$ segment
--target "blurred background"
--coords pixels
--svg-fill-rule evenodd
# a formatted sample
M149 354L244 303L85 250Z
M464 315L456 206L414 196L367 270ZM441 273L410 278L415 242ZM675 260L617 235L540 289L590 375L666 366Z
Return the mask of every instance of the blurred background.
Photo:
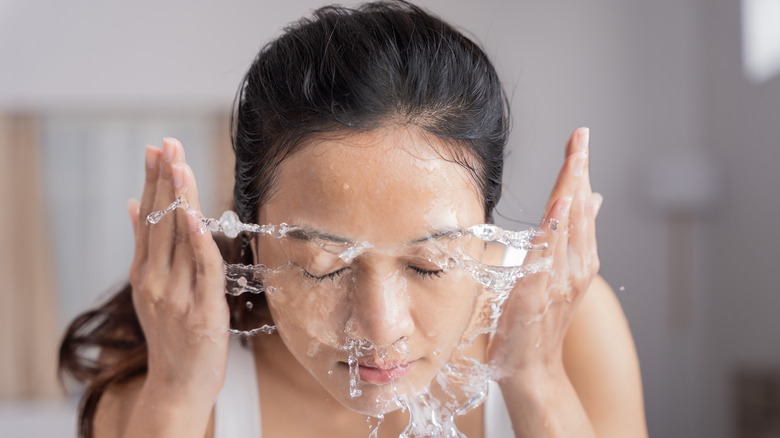
M640 357L649 430L653 437L780 437L780 289L776 275L780 260L780 194L780 0L664 0L648 1L429 0L417 2L461 28L481 43L496 64L512 102L513 126L498 224L509 227L538 220L561 163L564 145L573 128L590 126L592 184L605 198L598 224L602 274L612 284L627 315ZM214 217L226 208L232 183L227 116L240 79L260 47L289 22L326 3L322 1L114 1L0 0L0 375L0 436L73 436L77 396L64 393L55 378L56 349L65 325L124 279L132 256L132 235L125 211L126 199L141 196L144 144L161 144L163 135L181 138L204 197L204 212Z

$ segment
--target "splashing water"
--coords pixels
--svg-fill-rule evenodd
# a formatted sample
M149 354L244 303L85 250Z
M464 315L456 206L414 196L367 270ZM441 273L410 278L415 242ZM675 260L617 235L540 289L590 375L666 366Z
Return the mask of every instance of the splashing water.
M230 334L238 335L244 337L251 337L257 335L261 333L266 334L271 334L276 331L276 327L272 325L265 324L260 327L255 328L248 330L241 330L230 328L228 330Z
M518 280L528 275L550 270L552 259L543 257L538 263L519 266L493 266L484 264L461 252L451 252L439 246L438 254L430 260L445 272L456 269L463 270L482 286L487 298L488 309L476 316L478 329L468 338L461 341L448 361L442 367L434 379L438 387L435 395L432 388L420 394L399 394L395 382L391 382L393 397L389 400L377 399L375 403L383 409L375 418L376 426L372 425L372 417L368 418L369 438L376 438L385 413L398 408L409 414L409 423L398 438L426 437L451 438L465 437L455 425L455 418L469 412L482 404L487 397L489 382L498 373L492 367L468 356L465 350L478 335L494 333L505 302ZM147 216L147 223L154 225L160 222L164 216L178 209L197 219L201 225L201 231L220 232L233 239L242 233L253 233L281 239L293 232L306 232L297 226L283 223L262 225L242 223L235 212L227 211L218 219L207 218L194 208L181 196L163 210L153 212ZM226 286L225 293L229 295L276 293L277 289L266 283L269 277L290 266L285 265L274 270L261 265L226 264L225 268ZM495 242L521 250L538 251L546 249L547 244L534 244L532 240L542 234L533 227L523 231L510 231L491 224L481 224L451 233L454 240L470 235L485 242ZM351 398L361 397L359 363L361 358L376 355L381 358L387 357L387 349L376 347L365 339L354 339L354 328L348 324L345 329L344 340L337 345L334 338L329 343L337 346L348 354L347 364L349 368L349 394ZM348 264L374 246L366 241L347 245L318 244L323 250L339 257L343 262ZM249 330L229 329L230 333L244 337L274 333L277 329L269 324ZM389 347L405 356L411 353L406 341L402 339ZM552 219L547 224L548 230L557 231L559 224L557 220ZM432 354L439 357L441 350L436 348ZM540 321L544 314L527 323ZM248 310L252 310L248 301Z
M466 232L481 240L488 242L494 241L517 249L530 250L539 250L548 248L546 243L537 245L532 242L534 237L541 235L535 229L531 228L524 231L513 231L505 230L493 224L479 224L466 229Z
M358 389L359 381L359 370L358 357L359 349L363 346L357 343L355 343L350 346L348 359L349 373L349 393L352 398L358 397L362 395L362 391Z
M183 198L183 197L179 197L163 210L150 213L146 218L147 223L154 225L158 223L167 214L177 209L183 209L186 213L199 221L201 225L200 231L204 234L206 230L213 232L222 232L226 237L235 238L242 232L248 232L256 234L263 234L271 236L282 237L290 231L297 228L284 223L277 226L271 225L265 225L247 224L240 221L236 213L229 210L224 212L221 216L219 220L206 217L196 210Z

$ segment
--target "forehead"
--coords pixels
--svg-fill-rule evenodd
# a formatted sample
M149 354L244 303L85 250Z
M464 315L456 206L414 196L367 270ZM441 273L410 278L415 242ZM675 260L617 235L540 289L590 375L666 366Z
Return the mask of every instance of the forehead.
M436 228L468 226L482 222L483 212L479 194L468 171L459 164L448 159L448 146L434 138L403 129L396 129L352 134L338 138L321 138L312 142L281 163L275 183L274 195L260 210L261 223L288 223L311 226L335 234L357 240L366 240L373 243L407 241L424 235L428 231Z

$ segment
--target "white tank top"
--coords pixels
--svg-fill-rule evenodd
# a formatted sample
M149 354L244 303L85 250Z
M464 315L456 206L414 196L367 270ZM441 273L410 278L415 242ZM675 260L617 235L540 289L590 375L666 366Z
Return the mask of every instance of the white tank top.
M214 438L262 438L259 392L254 358L251 350L242 346L238 340L231 339L225 381L216 401L214 411ZM484 404L484 438L509 438L514 436L509 414L498 383L491 381L487 398ZM526 252L507 247L503 261L505 266L522 264Z

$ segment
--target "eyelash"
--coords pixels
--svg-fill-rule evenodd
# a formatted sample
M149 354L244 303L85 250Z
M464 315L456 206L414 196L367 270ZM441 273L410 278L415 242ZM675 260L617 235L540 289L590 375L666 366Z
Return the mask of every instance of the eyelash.
M443 270L426 270L415 266L409 265L409 269L410 269L414 272L419 275L423 278L433 278L434 276L437 278L441 277Z
M345 267L338 270L322 276L315 276L311 274L305 270L303 270L304 276L305 277L313 280L317 283L321 282L327 279L333 281L337 278L341 276L349 267Z
M332 281L344 274L344 272L350 267L345 267L338 270L322 276L314 276L303 269L304 276L318 283L327 279ZM408 268L424 279L429 278L440 278L444 270L426 270L415 266L409 265Z

